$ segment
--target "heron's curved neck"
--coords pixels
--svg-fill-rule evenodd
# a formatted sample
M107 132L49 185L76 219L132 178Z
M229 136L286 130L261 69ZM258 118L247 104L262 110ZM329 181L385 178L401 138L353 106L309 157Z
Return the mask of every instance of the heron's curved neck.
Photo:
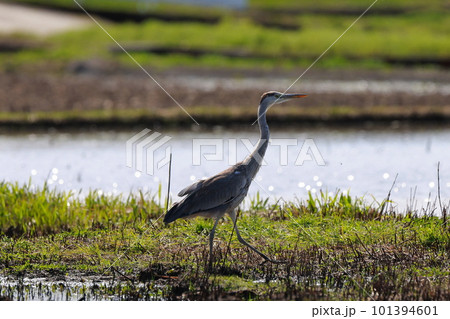
M261 166L263 158L267 149L270 137L270 133L268 125L266 119L266 112L269 105L263 101L259 106L258 111L258 121L260 132L260 138L253 152L247 157L246 161L248 165L253 166L252 163L256 167L255 175L257 170Z
M258 112L258 123L260 131L260 138L256 147L253 153L258 152L261 157L263 157L268 146L270 135L269 127L267 123L266 117L266 113L268 106L264 102L259 105Z

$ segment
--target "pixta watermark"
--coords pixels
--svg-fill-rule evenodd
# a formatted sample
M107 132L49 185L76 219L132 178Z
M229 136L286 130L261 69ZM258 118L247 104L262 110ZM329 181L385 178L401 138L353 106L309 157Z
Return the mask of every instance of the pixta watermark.
M172 137L160 133L155 131L152 134L152 131L148 129L144 129L126 141L126 161L127 167L134 168L140 172L144 172L149 175L154 175L155 163L158 170L167 164L168 164L170 159L171 147L166 145ZM165 154L163 158L155 159L155 155L156 151L164 147L165 147Z
M154 175L155 169L160 169L169 163L171 148L168 144L172 137L148 129L144 129L130 138L126 143L126 150L127 166L150 175ZM207 161L226 161L229 166L233 165L245 157L252 153L257 145L247 138L193 138L190 150L191 165L196 166L204 165ZM273 138L269 140L267 152L271 152L270 161L271 165L285 166L290 165L301 166L308 162L312 162L316 165L321 166L325 166L325 161L313 138L302 139L288 138ZM257 158L263 165L267 165L269 155L264 159ZM162 149L164 154L160 153ZM245 154L241 154L243 150Z
M202 164L202 160L211 161L222 161L227 160L228 165L233 165L241 159L237 156L240 143L246 150L248 155L256 148L257 143L253 144L250 139L245 138L237 139L203 138L201 139L193 139L192 146L192 165L197 166ZM325 161L314 140L310 138L301 140L290 138L274 138L269 140L269 150L278 148L277 157L270 156L271 164L285 166L292 164L296 166L301 166L308 161L313 161L317 166L325 166ZM267 159L258 159L263 165L267 165ZM273 162L275 159L276 163Z

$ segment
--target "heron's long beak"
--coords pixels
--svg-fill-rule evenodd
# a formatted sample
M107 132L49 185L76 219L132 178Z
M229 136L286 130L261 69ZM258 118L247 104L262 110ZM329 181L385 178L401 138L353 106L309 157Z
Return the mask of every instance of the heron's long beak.
M301 98L308 96L304 94L284 94L280 97L283 99L286 99Z

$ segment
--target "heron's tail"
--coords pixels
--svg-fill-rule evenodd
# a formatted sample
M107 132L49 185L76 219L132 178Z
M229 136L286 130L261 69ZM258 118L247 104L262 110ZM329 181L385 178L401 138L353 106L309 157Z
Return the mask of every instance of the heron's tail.
M167 211L163 221L164 221L165 224L170 223L174 221L180 217L179 210L179 204L181 203L176 203Z

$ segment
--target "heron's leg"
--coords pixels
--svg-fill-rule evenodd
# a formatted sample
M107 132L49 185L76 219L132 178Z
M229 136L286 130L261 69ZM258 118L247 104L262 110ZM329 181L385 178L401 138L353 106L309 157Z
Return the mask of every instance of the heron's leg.
M235 210L229 213L229 214L234 224L234 227L236 231L237 237L240 243L244 244L258 254L267 261L274 262L272 263L276 263L278 262L271 259L263 253L258 250L254 247L245 241L241 236L238 230L236 222L237 222L237 219Z
M210 249L209 254L210 252L209 265L211 269L213 258L213 243L215 232L215 230L219 221L221 217L221 216L217 218L211 231L209 235L209 243Z

